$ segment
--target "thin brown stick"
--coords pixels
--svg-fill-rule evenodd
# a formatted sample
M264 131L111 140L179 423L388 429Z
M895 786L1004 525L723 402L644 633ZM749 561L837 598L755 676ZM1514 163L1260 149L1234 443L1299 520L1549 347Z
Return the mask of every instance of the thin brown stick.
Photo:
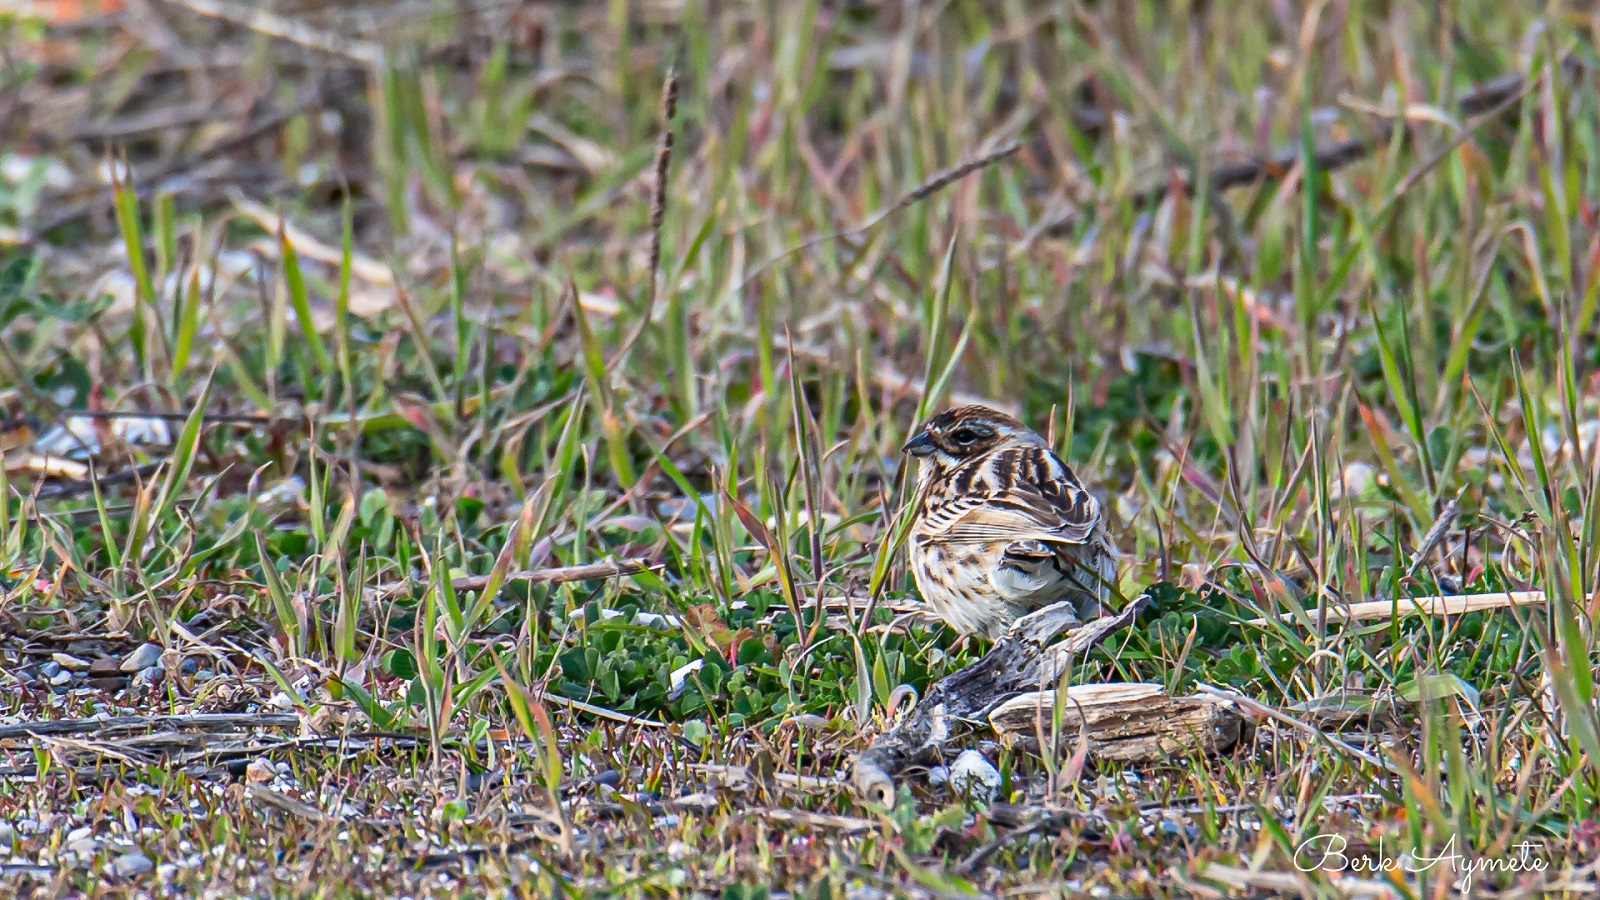
M1035 821L997 837L972 853L961 862L958 871L969 874L974 873L986 863L989 858L1008 845L1033 834L1060 829L1069 824L1077 824L1081 827L1097 823L1092 814L1069 808L1053 809Z
M92 491L96 485L106 487L124 483L135 482L148 477L160 469L164 462L154 462L121 470L103 475L95 474L80 480L54 482L40 487L34 496L41 500L55 500L68 498Z
M819 830L841 831L850 834L864 834L880 827L878 822L862 818L811 812L803 809L785 808L761 808L747 811L748 813L781 825L808 827Z
M505 575L504 582L524 582L532 584L558 584L615 577L633 574L655 568L661 568L660 564L651 564L641 560L618 560L571 566L518 571ZM480 590L489 583L489 575L456 578L451 585L457 590Z
M383 45L356 38L346 37L317 29L303 22L252 6L224 3L217 0L168 0L171 4L185 8L196 14L237 24L252 31L309 49L350 59L371 67L380 66L385 58Z
M24 639L28 642L64 644L82 640L89 640L115 642L125 640L130 636L128 631L119 631L102 633L84 632L49 633L12 631L8 628L0 630L0 634L13 635Z
M99 734L162 728L177 730L261 727L266 728L297 727L300 720L296 713L198 713L185 715L102 717L33 721L0 726L0 740L64 734Z

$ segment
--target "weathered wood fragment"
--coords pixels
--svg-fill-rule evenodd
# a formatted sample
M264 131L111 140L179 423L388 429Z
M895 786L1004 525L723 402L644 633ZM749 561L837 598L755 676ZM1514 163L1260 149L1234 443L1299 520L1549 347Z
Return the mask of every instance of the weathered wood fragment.
M1220 697L1202 696L1168 697L1161 686L1146 684L1094 684L1070 686L1061 709L1061 724L1053 739L1067 751L1076 746L1080 733L1087 733L1089 758L1133 762L1160 762L1176 756L1217 753L1231 748L1239 739L1242 718L1232 704ZM1050 742L1057 692L1048 690L1017 695L989 713L989 721L1002 740L1038 753L1042 742Z

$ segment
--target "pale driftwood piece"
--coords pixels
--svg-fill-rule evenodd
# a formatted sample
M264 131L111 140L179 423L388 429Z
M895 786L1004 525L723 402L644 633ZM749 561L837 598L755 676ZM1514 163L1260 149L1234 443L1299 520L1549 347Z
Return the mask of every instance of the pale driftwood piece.
M1329 606L1326 620L1331 623L1352 621L1383 620L1414 615L1459 615L1472 612L1517 606L1538 605L1546 602L1546 594L1542 591L1518 591L1468 595L1447 595L1360 602L1344 607ZM1268 625L1272 619L1264 617L1250 620L1245 623L1259 627ZM1277 617L1280 621L1294 622L1298 615L1294 613L1284 613Z
M1242 717L1228 700L1211 696L1170 697L1159 684L1096 684L1070 686L1062 711L1059 735L1063 747L1073 747L1081 731L1087 733L1090 758L1131 762L1155 762L1187 754L1208 754L1222 752L1232 747L1240 736ZM1050 734L1057 692L1048 690L1020 694L991 711L988 721L1003 740L1031 750L1038 750L1041 734Z
M804 826L819 830L841 831L850 834L860 834L870 832L882 826L876 821L854 817L816 813L802 809L774 807L747 811L749 813L779 824Z
M1070 603L1057 603L1019 619L981 660L937 682L899 725L876 739L855 761L851 782L861 796L892 807L895 795L894 776L906 767L936 758L957 721L984 723L987 712L1017 694L1052 682L1067 658L1083 653L1109 634L1128 625L1149 602L1142 594L1120 612L1084 623L1077 618Z

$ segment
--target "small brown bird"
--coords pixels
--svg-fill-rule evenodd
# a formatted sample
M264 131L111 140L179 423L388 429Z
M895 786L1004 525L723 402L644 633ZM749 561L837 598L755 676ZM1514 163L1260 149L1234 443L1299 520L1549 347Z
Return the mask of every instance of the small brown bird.
M910 533L910 565L920 593L940 618L959 631L999 638L1017 618L1054 603L1069 599L1083 620L1100 615L1115 574L1115 551L1107 536L1100 505L1040 436L1009 415L979 405L952 408L933 417L902 449L918 459L916 510Z

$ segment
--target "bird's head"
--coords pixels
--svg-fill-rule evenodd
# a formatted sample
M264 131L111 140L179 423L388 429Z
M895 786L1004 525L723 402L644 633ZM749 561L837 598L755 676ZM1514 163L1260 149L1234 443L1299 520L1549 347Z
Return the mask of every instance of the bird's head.
M923 472L946 471L1000 449L1017 446L1044 446L1043 439L1010 415L984 406L969 405L951 408L935 415L904 445L901 451L919 459Z

